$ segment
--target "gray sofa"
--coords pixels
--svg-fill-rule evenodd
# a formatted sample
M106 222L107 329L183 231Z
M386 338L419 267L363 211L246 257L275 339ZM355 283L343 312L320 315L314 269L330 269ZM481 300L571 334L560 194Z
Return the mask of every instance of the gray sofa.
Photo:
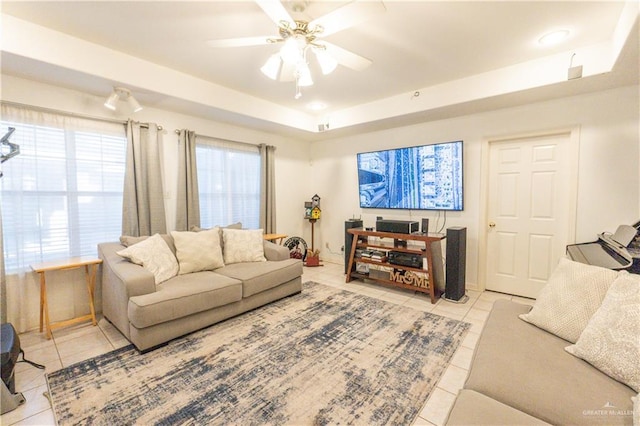
M566 352L564 348L571 343L518 318L519 314L527 313L532 307L505 300L497 300L494 305L479 339L466 383L458 395L447 420L448 425L531 425L536 424L581 425L586 424L631 425L633 405L631 398L637 394L631 388L611 378L586 362Z
M103 314L118 330L141 351L148 350L173 339L301 291L302 261L290 258L288 248L264 241L265 262L251 262L230 264L212 271L200 271L176 276L156 285L153 274L141 266L130 262L116 253L126 247L116 242L98 244L98 253L102 261L102 292Z

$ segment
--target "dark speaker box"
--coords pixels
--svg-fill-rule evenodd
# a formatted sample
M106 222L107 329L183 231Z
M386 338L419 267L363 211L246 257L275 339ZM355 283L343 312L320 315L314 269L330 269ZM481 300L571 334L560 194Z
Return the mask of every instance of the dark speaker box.
M376 231L380 232L401 233L409 234L414 232L418 232L419 225L418 222L413 221L393 220L388 220L382 219L376 221Z
M445 299L453 301L459 301L465 297L466 261L466 227L452 227L447 229L446 236L446 269Z
M345 273L346 275L349 261L349 256L351 251L353 239L354 235L348 233L348 229L359 228L363 228L363 221L359 219L352 219L345 221L345 242L344 246L345 248L344 252L345 258L344 263L345 261Z
M423 234L427 234L428 232L429 223L429 219L427 218L422 218L421 229L421 231Z

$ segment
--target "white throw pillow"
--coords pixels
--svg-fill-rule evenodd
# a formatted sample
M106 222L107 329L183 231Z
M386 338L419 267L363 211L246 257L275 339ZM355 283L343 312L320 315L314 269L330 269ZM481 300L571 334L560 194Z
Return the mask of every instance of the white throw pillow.
M619 273L605 268L575 262L565 258L561 258L556 268L551 275L546 285L540 292L530 312L526 314L521 314L520 318L572 343L576 342L592 316L600 306L608 289Z
M623 272L613 283L606 295L601 306L593 316L576 343L565 348L570 353L588 362L609 376L633 388L636 392L640 392L640 276Z
M199 232L183 231L173 231L171 232L176 248L176 255L180 266L179 274L183 274L207 270L213 270L224 266L224 262L221 249L219 228L215 228Z
M163 238L158 233L154 235L115 253L128 259L132 262L142 266L153 274L155 279L155 285L167 280L178 274L179 267L176 258Z
M224 260L225 264L245 262L261 262L266 261L264 254L264 242L262 229L254 230L248 230L226 229L222 229L224 244Z

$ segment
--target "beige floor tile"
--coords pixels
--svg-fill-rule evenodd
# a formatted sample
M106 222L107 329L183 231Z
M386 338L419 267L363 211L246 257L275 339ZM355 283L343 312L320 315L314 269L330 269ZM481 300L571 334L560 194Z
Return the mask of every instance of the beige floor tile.
M476 309L482 310L489 311L493 308L494 301L484 300L479 298L473 305L473 308Z
M472 303L476 301L482 293L482 292L474 290L466 290L466 294L469 298Z
M452 364L450 364L441 378L438 384L438 387L449 392L453 394L457 394L460 389L462 389L468 375L468 370L464 369Z
M75 339L81 336L88 335L100 330L98 326L94 326L89 322L86 323L78 324L58 329L52 331L53 339L57 344L71 339Z
M113 350L113 346L101 330L96 327L92 333L85 333L75 338L65 340L61 342L56 341L56 346L60 355L63 366L67 366L72 364L107 352Z
M456 397L455 395L438 387L433 392L418 416L437 426L444 425Z
M474 350L471 348L466 347L461 345L457 350L454 356L451 361L451 365L453 365L466 370L469 370L472 361Z
M479 296L478 300L493 301L501 299L505 299L510 300L512 296L507 294L489 291L485 291Z
M465 316L462 320L466 322L471 324L471 328L470 328L469 332L472 333L480 334L482 331L484 327L486 320L482 319L478 319L471 317Z
M16 367L15 374L15 387L17 391L22 392L33 389L46 384L45 373L51 373L63 367L58 357L56 351L56 358L40 364L45 365L45 369L39 369L28 364L19 362L20 370Z
M81 352L92 348L92 347L104 344L109 344L109 342L105 335L100 328L94 327L88 332L83 332L75 337L67 336L62 340L55 340L58 351L62 359L63 358L75 352Z
M434 424L425 419L421 417L417 417L413 423L411 424L414 426L434 426Z
M102 331L105 336L112 345L114 349L117 349L129 345L130 343L122 333L112 324L105 319L99 321L98 325Z
M52 409L48 409L25 419L21 420L14 425L16 426L53 426L56 424Z
M398 305L402 305L408 301L412 296L406 295L396 294L392 292L382 291L377 297L378 299L386 301Z
M59 356L54 342L51 340L51 344L46 346L41 346L36 349L28 348L22 348L24 351L24 359L34 362L38 364L45 365L50 362L59 360ZM16 365L16 373L25 370L35 369L36 368L25 362L18 362ZM23 356L19 356L19 360L23 360Z
M489 311L478 309L473 306L467 313L464 318L467 319L473 319L481 321L484 323L487 319L489 315Z
M431 301L425 297L415 296L405 302L403 305L404 306L425 312L432 312L436 305L431 303Z
M535 304L535 299L528 298L517 296L513 296L511 300L515 302L520 303L526 305L533 306L534 302Z
M22 393L27 402L14 409L14 410L4 414L0 418L0 423L3 425L11 425L47 410L51 408L49 400L42 394L48 390L46 384L23 392Z
M476 346L479 339L480 335L479 333L468 332L461 344L461 346L466 347L471 349L475 349Z
M20 346L25 352L43 348L48 348L54 346L54 343L52 339L47 339L45 333L41 332L37 330L33 330L28 332L19 334Z
M71 352L65 356L61 355L61 361L63 366L66 367L77 363L109 352L115 349L110 343L103 343L86 349L82 351L75 352Z
M437 305L438 310L443 310L451 313L456 315L460 315L465 316L472 306L469 302L465 303L455 303L447 301L441 298Z
M462 320L464 316L462 313L458 314L450 311L446 309L442 309L439 305L436 305L434 309L431 312L431 313L443 316L449 318L458 320Z

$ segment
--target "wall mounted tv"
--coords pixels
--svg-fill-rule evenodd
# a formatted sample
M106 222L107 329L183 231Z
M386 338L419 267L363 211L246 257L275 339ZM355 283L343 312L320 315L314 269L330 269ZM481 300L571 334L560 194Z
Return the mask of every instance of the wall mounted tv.
M463 141L451 142L362 153L357 154L358 178L360 202L360 207L366 208L436 210L463 211Z

